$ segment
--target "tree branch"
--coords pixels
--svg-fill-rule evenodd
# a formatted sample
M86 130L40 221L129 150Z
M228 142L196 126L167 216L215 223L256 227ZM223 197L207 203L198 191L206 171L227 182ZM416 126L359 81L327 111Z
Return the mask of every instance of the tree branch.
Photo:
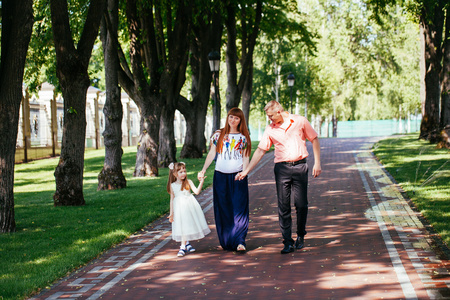
M112 26L110 18L108 12L105 11L104 16L105 22L106 20L106 25L108 34L113 41L117 50L117 55L119 59L120 64L123 70L122 70L125 74L122 76L128 76L131 81L133 77L133 75L128 64L124 53L118 40L118 39L117 35L113 33L112 28Z
M91 0L90 3L88 13L86 20L81 37L78 44L77 48L81 58L86 61L81 62L84 64L88 64L90 59L93 46L98 35L98 30L100 26L101 18L106 6L106 0Z

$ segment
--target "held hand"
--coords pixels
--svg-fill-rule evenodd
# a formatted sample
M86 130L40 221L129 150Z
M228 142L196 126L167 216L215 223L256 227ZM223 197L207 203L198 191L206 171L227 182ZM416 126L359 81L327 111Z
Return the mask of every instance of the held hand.
M312 174L314 178L319 176L321 173L322 172L320 164L315 164L312 171Z
M199 181L200 181L205 178L204 176L205 172L204 171L200 171L200 173L199 171L197 177Z
M241 181L242 180L247 176L247 173L244 171L237 173L235 177L235 180Z

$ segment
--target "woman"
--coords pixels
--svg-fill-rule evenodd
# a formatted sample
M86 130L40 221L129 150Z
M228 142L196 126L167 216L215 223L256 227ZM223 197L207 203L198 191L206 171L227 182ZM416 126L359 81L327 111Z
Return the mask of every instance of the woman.
M213 182L213 192L214 212L217 232L221 246L225 250L229 250L246 251L246 244L245 239L248 231L249 215L249 203L248 184L247 177L240 181L235 180L236 174L246 168L248 164L251 151L251 143L249 134L244 115L241 109L237 108L232 108L227 115L227 121L225 127L215 132L211 138L211 145L202 170L198 174L199 181L203 178L207 169L214 159L216 161Z

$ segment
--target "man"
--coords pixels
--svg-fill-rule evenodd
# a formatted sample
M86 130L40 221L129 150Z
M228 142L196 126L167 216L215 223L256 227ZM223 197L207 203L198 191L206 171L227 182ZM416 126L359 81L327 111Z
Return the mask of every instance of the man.
M305 229L308 211L307 189L308 181L308 166L306 162L306 158L308 154L306 146L306 138L312 143L315 161L312 172L313 177L319 176L321 172L320 153L320 145L317 134L305 117L291 114L283 110L282 106L278 102L273 100L268 103L264 109L271 122L266 128L262 138L249 164L246 169L236 175L236 180L242 180L257 164L273 144L275 148L274 169L278 201L279 222L283 238L284 248L280 251L283 255L294 251L294 245L296 249L300 249L304 247L304 237L307 233ZM293 196L297 214L297 238L295 244L292 238L291 195Z

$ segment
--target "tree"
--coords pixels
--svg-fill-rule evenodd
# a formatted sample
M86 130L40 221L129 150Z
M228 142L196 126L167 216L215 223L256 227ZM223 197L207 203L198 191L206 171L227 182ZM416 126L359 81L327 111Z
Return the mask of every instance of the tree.
M174 133L174 120L175 112L180 93L186 79L186 73L189 49L189 40L192 24L192 9L194 5L194 1L187 0L179 2L178 5L174 5L175 11L172 17L170 13L173 8L170 3L166 7L167 14L171 16L166 23L168 33L166 38L168 47L166 67L170 72L163 73L161 83L162 99L164 104L161 113L161 125L159 133L160 140L158 156L158 165L162 167L167 167L172 162L176 161L176 143ZM173 16L177 20L175 24L171 24Z
M383 24L379 25L369 18L371 12L363 3L352 1L332 1L302 0L300 4L300 12L296 20L305 22L305 27L313 33L311 39L317 46L309 51L306 42L291 42L286 38L289 34L278 34L274 39L261 27L264 32L259 42L258 52L263 51L262 60L257 59L258 77L269 75L265 78L257 78L259 86L255 86L255 101L269 96L275 98L275 94L270 94L274 79L279 74L285 76L293 71L296 80L294 86L301 106L307 101L307 114L314 114L324 120L332 115L335 108L340 120L352 120L398 118L400 104L403 111L414 112L418 104L419 91L417 87L419 81L418 62L418 27L408 20L403 11L396 6L390 9L382 16ZM288 88L285 86L279 89L279 99L287 108L289 99ZM280 70L275 72L274 61ZM286 85L286 80L283 76L281 83ZM265 70L270 70L270 74L264 74ZM276 29L287 27L282 24Z
M253 88L260 89L254 83L254 75L255 57L264 52L262 59L266 61L268 57L273 57L272 50L272 43L292 43L286 48L293 49L298 42L309 50L314 48L313 43L311 39L313 35L309 32L303 20L300 19L297 7L297 1L268 1L264 2L254 1L247 1L242 4L242 0L234 9L232 5L228 5L227 16L227 77L228 81L227 92L227 111L231 108L239 105L242 97L242 108L247 119L249 118L250 110L250 105L254 99ZM236 21L229 17L236 12ZM266 46L258 47L258 43L264 43ZM255 47L258 48L258 55L255 55ZM270 45L270 49L267 48L267 41ZM265 67L273 68L266 64ZM239 78L237 71L240 70Z
M442 68L442 43L444 20L444 16L443 9L445 1L439 0L435 2L429 1L424 1L423 5L420 10L419 20L424 32L425 40L425 61L426 65L425 82L425 106L421 124L420 137L427 140L434 139L432 136L434 131L440 126L439 118L440 84L440 75Z
M129 63L124 53L119 49L121 68L119 72L119 82L121 86L133 100L139 108L141 117L141 129L138 147L134 176L158 176L158 154L162 165L175 161L175 144L173 126L175 104L178 99L185 77L188 53L188 41L191 17L192 1L185 0L174 3L169 2L128 0L126 4L126 10L130 43L129 48Z
M118 29L118 12L119 0L108 0L106 9L102 24L101 36L103 47L105 66L106 88L106 101L103 110L105 117L105 131L103 132L105 148L105 159L103 168L98 177L98 190L113 189L120 189L126 187L126 180L123 174L121 163L121 158L123 153L122 146L122 126L123 111L121 99L121 90L118 84L118 73L120 66L119 60L117 55L118 41L117 33Z
M185 141L180 154L180 158L200 158L206 150L205 131L206 115L209 102L209 95L211 83L211 75L208 58L209 52L213 49L220 49L223 30L223 19L221 13L221 9L222 2L205 0L203 4L195 7L193 12L194 18L192 30L192 37L190 40L190 49L189 62L191 73L191 87L190 91L192 98L192 102L183 97L180 98L177 104L177 108L183 115L186 121L186 132Z
M64 120L61 153L60 159L55 171L56 191L53 197L55 206L76 206L85 204L83 193L83 177L86 123L86 94L90 83L89 76L87 72L92 49L96 40L106 0L92 0L85 7L87 15L83 30L76 48L70 27L68 5L66 0L50 0L53 36L57 59L56 71L64 100Z
M440 135L440 142L444 147L450 148L450 6L447 6L446 10L445 31L443 51L443 66L441 74L442 85L441 90L441 105L440 128L441 128Z
M449 41L443 39L444 33L444 23L445 25L445 36L448 36L448 23L445 23L446 13L448 21L449 5L448 1L444 0L429 1L427 0L417 0L405 2L394 0L366 0L367 2L374 11L374 18L379 24L381 16L387 11L387 8L398 3L404 6L420 26L423 34L425 66L426 71L423 79L425 83L425 99L424 106L422 110L423 115L419 137L434 143L441 141L447 146L450 144L449 131L444 129L449 125L447 117L449 108L447 95L449 84L448 82L449 78L448 73L450 60L446 58L450 45ZM441 105L442 113L439 115L439 105Z
M60 85L56 73L56 55L54 46L51 22L50 0L33 0L35 23L34 21L33 32L28 51L25 71L24 82L29 89L30 93L36 92L40 87L43 82L47 82L55 86L57 92L61 91ZM92 52L88 70L90 78L91 85L104 90L105 89L103 71L104 73L104 65L102 48L100 42L97 40ZM79 40L82 29L85 23L87 10L87 0L81 1L71 1L68 3L69 7L69 17L70 27L75 41Z
M1 47L0 70L0 136L2 136L2 143L0 143L0 233L15 232L14 195L13 193L14 179L15 153L18 127L20 104L22 99L22 86L26 55L32 31L33 21L33 9L31 0L18 1L12 0L3 0L1 3Z
M252 109L262 112L266 103L271 100L278 100L285 108L289 108L289 102L284 102L289 99L286 77L289 73L295 74L294 99L295 101L295 91L303 95L306 86L309 86L309 72L306 67L306 63L305 59L307 55L311 56L317 51L316 44L317 35L311 25L306 24L306 15L299 12L296 3L290 2L275 2L263 9L264 18L261 24L261 33L258 38L258 42L255 49L254 70L255 75L252 96ZM243 110L246 111L247 102L245 94L243 97ZM281 83L286 88L280 89ZM249 93L244 90L244 93Z
M251 89L253 60L253 54L259 32L259 28L262 17L262 12L263 2L258 0L252 1L236 3L233 1L228 2L225 22L227 31L227 46L226 54L227 76L226 108L228 112L231 108L239 106L244 87L247 87L246 100L250 98L251 91L247 88ZM241 42L240 49L241 55L238 57L238 49L236 43L238 38L237 29L237 23L239 20L241 24L241 33L240 37ZM239 59L241 68L241 72L238 80L238 72L237 65Z
M33 32L29 46L25 71L24 82L29 89L30 93L35 92L43 82L48 82L58 88L58 84L56 76L56 69L55 52L51 27L51 17L49 0L36 0L33 1L35 20L33 28Z
M194 17L190 50L189 63L191 74L191 88L192 102L180 96L177 106L186 119L187 126L185 143L181 152L181 157L200 157L204 148L204 126L208 92L211 76L206 58L210 50L220 50L222 39L223 20L228 19L228 28L225 36L227 43L227 74L228 78L227 97L228 108L239 105L242 97L242 107L248 119L254 84L253 79L253 63L254 51L260 31L259 26L272 33L277 32L281 35L294 32L300 36L297 40L293 38L293 42L310 40L310 36L303 22L286 17L288 13L297 11L295 1L290 1L286 4L275 1L269 1L264 3L256 1L231 1L221 2L205 0L198 6L199 12L194 9ZM221 118L218 112L213 108L214 121ZM265 19L259 19L263 13ZM234 96L229 95L232 89Z

